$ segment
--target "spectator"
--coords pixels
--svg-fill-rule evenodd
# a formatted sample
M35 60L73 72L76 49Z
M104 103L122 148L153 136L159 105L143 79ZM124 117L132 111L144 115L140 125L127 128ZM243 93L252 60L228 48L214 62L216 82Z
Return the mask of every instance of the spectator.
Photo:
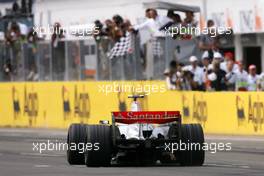
M151 18L155 20L156 23L159 28L159 30L165 25L173 20L171 20L171 19L166 16L158 15L157 11L154 9L150 9L149 14Z
M121 37L123 37L127 36L127 32L131 31L131 25L130 21L125 19L125 20L119 15L114 15L112 18L112 20L108 19L105 22L105 26L100 22L102 21L97 20L93 23L95 23L95 25L99 31L99 33L93 35L96 41L100 41L102 35L103 36L107 36L112 40L115 42L117 42L119 41Z
M35 59L35 55L37 52L37 45L38 37L36 32L34 32L33 28L31 28L26 38L27 38L28 46L28 53L27 51L28 63L26 64L30 65L28 67L29 70L25 70L25 74L29 74L27 76L27 81L37 81L39 77L38 73L37 64Z
M175 61L171 61L170 66L170 68L165 70L164 73L164 74L166 77L166 81L168 89L173 90L179 90L180 88L180 74L181 73L177 72L177 62Z
M213 57L213 61L217 61L219 64L221 63L223 58L221 53L217 52L214 52ZM208 67L209 70L212 70L213 68L213 64L210 64ZM208 52L209 54L209 51Z
M127 19L125 19L121 26L121 28L124 34L128 31L130 30L131 26L132 26L130 21Z
M11 80L12 73L13 71L11 63L11 61L9 58L8 61L7 59L3 65L3 69L2 67L4 74L4 80Z
M219 50L219 46L217 45L219 45L218 38L214 36L215 35L211 32L208 32L208 34L202 34L200 37L199 45L198 46L201 50L206 51L210 52L209 53L210 58L212 58L214 52ZM212 20L208 20L207 23L207 27L208 31L212 31L214 27L214 21Z
M206 69L207 71L210 64L209 52L208 51L204 51L202 57L203 70L205 71Z
M263 72L259 75L258 84L258 91L264 91L264 72Z
M173 10L168 10L167 17L171 19L174 24L177 25L182 24L182 20L180 15L176 13L175 14Z
M230 61L234 62L234 56L232 52L226 52L224 58L224 62L221 63L220 66L221 69L227 72L227 66L229 61ZM233 71L234 72L238 70L238 65L235 63L234 64L232 72Z
M210 60L208 51L204 51L203 55L202 56L203 73L203 79L204 89L207 90L210 88L210 81L208 79L208 73L210 64Z
M100 41L102 35L103 36L107 35L108 34L104 31L103 26L103 25L100 20L97 20L94 22L96 30L100 31L97 33L94 31L93 36L96 41Z
M226 90L226 80L225 78L226 72L220 69L220 64L219 60L214 60L212 66L213 64L213 69L209 72L208 77L208 78L210 81L210 87L211 89L209 90L221 91Z
M237 76L234 70L234 66L235 64L233 60L229 60L228 62L227 60L226 67L226 74L225 76L227 88L228 91L234 91L235 89L236 82Z
M54 31L52 35L52 57L52 79L55 80L62 80L64 79L65 67L65 42L62 41L63 38L65 38L64 33L64 31L60 24L61 23L56 22L53 27ZM34 65L32 65L33 71L35 74L34 69Z
M27 25L26 25L22 23L18 23L20 30L20 36L23 42L26 42L26 40L29 30L28 32L28 28Z
M61 39L65 37L64 34L63 28L61 27L60 23L56 22L54 25L53 29L54 29L51 39L52 39L52 46L56 48L58 44L58 43Z
M29 81L38 81L39 79L38 70L37 72L37 67L33 64L32 63L29 74L27 76L26 80Z
M181 86L182 90L198 90L198 85L196 81L194 81L194 75L191 71L185 70L183 70L183 74L182 77L183 77L181 81Z
M164 31L169 34L169 35L173 37L173 39L177 39L177 38L181 39L182 35L181 37L180 33L182 21L181 18L179 14L175 14L172 10L169 10L167 14L167 18L168 16L172 21L168 23L164 26L161 28L167 31Z
M28 41L29 45L32 45L30 46L35 49L33 49L35 54L36 50L36 47L38 39L39 39L36 32L34 32L33 28L31 28L28 33L26 39L27 37L27 43Z
M17 2L14 2L12 6L12 10L14 13L18 13L20 9L20 8Z
M115 25L113 21L109 19L108 18L105 22L106 28L104 30L105 33L103 33L110 37L113 37L113 32Z
M198 21L197 22L194 18L194 13L190 11L189 11L185 13L185 17L186 16L183 22L183 25L189 27L197 27Z
M121 27L121 25L122 25L124 21L122 17L119 15L114 15L112 18L113 21L117 27Z
M247 89L247 82L248 74L244 69L244 64L243 66L242 62L238 62L238 70L235 71L236 75L236 90L239 91L246 91Z
M112 37L113 41L117 42L117 40L118 42L120 38L125 35L124 31L120 28L116 26L116 28L115 26L113 30Z
M7 32L5 36L6 41L7 45L15 46L14 45L15 43L20 40L21 34L19 25L15 22L12 22L10 28Z
M162 16L158 15L157 11L154 9L147 9L146 13L146 17L149 18L144 22L138 25L136 25L132 28L135 30L147 29L153 37L154 36L158 36L163 35L160 31L165 25L173 20L169 19L167 16Z
M202 86L203 80L203 70L202 68L198 66L198 60L196 56L191 56L189 60L191 64L192 65L189 65L183 68L184 71L188 71L192 73L192 75L188 73L188 75L187 73L188 78L192 78L190 77L193 76L193 80L194 84L192 84L192 87L196 90L202 90L203 84Z
M248 84L247 90L250 91L257 91L257 87L258 87L257 85L259 77L256 72L257 70L256 71L256 66L254 65L250 65L248 69L249 70L249 74L247 80L247 86Z

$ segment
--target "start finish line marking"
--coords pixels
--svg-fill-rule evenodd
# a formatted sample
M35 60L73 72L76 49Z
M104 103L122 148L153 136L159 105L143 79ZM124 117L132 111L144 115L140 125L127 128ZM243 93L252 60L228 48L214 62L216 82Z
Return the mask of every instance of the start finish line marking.
M207 164L203 166L216 167L222 167L235 168L239 168L247 169L251 168L247 165L232 164L227 165L229 164Z
M51 166L49 165L34 165L34 167L39 168L47 168Z

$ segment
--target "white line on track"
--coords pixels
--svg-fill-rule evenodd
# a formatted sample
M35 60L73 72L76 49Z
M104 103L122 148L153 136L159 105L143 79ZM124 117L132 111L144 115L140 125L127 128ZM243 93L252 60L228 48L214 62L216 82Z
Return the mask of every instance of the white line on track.
M42 156L52 157L56 157L65 156L61 154L51 154L37 153L20 153L20 155L29 156L39 156L44 157Z
M221 167L236 168L242 168L246 169L251 168L247 165L243 165L229 164L217 164L211 163L213 164L206 164L206 166Z
M257 136L249 136L251 137L245 136L214 136L208 135L210 136L205 136L205 139L208 140L223 140L238 141L257 141L261 142L264 141L264 138L259 136L255 137Z
M34 165L34 167L41 168L46 168L51 166L49 165Z

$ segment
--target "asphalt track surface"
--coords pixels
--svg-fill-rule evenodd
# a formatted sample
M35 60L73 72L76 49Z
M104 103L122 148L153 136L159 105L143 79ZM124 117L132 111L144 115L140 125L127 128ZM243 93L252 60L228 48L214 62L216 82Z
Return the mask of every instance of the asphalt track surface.
M84 166L71 166L67 163L65 151L47 151L40 153L39 151L33 150L33 143L42 142L46 143L49 140L55 142L65 142L66 136L66 130L31 129L14 129L2 128L0 131L0 176L74 176L86 175L95 176L162 176L167 176L171 175L178 176L222 176L226 175L235 176L264 176L264 136L249 136L245 137L239 136L228 136L206 135L206 143L220 143L231 143L232 148L231 151L219 151L215 153L206 152L206 160L204 166L200 167L161 166L139 167L119 167L115 166L106 168L88 168Z

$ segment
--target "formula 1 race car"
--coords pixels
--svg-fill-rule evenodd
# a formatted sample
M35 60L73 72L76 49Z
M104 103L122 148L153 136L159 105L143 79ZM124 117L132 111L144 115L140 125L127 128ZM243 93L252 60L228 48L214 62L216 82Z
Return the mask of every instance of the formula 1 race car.
M67 141L68 144L67 157L69 164L74 165L84 165L91 167L109 166L112 164L123 164L150 165L158 163L165 164L178 163L183 166L200 166L204 164L205 153L203 149L204 137L203 130L200 124L181 124L181 115L179 111L140 111L139 103L137 101L138 97L143 99L144 95L129 96L133 99L131 111L125 112L112 112L112 122L111 126L107 121L102 121L97 125L73 124L69 127ZM75 147L72 147L74 143Z

